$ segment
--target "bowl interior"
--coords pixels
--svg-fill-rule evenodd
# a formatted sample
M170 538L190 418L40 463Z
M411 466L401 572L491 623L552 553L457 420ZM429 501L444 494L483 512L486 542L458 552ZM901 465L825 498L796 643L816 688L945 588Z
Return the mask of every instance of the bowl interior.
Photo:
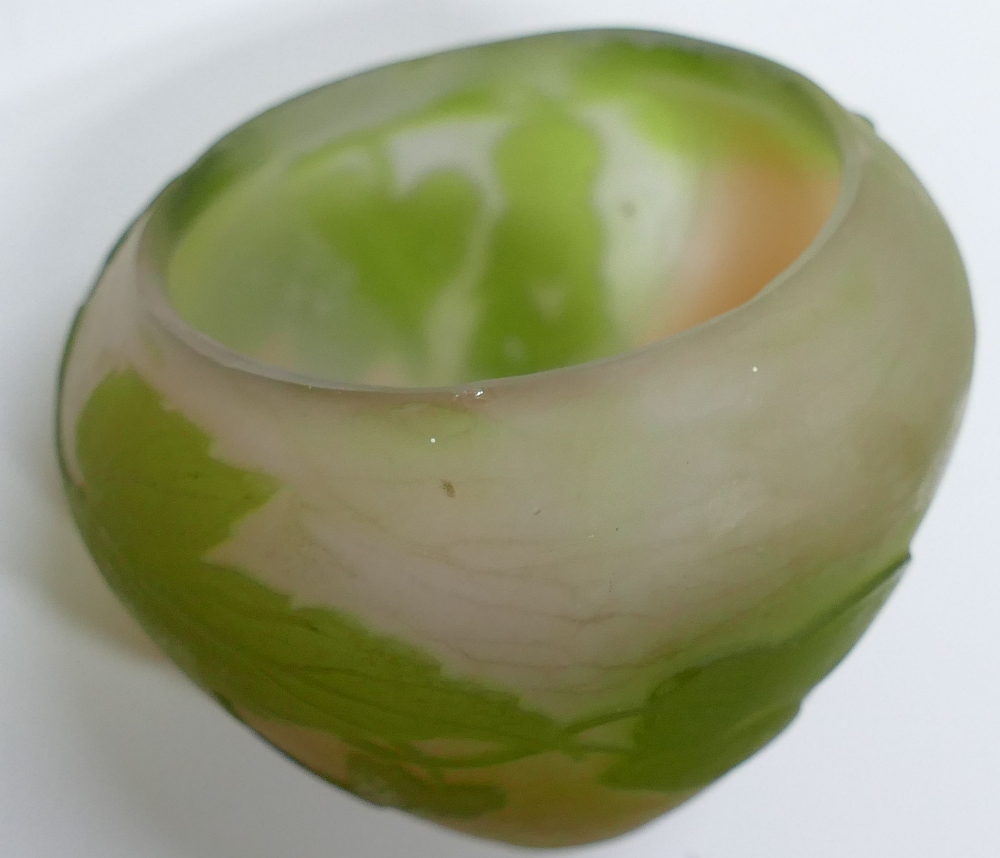
M663 35L612 31L543 36L454 51L369 72L306 94L260 116L224 139L170 187L153 208L163 236L157 264L167 300L184 322L238 353L285 369L338 382L407 386L446 385L536 372L612 355L670 336L748 301L804 251L829 217L841 185L837 140L813 87L781 68L745 55Z

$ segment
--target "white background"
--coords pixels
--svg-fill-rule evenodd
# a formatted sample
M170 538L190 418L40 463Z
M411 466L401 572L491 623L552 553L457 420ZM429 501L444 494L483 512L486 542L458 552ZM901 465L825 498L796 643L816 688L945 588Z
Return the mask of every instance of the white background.
M326 0L0 0L0 857L11 858L485 858L524 853L453 835L395 813L374 810L320 783L266 747L157 657L104 588L75 534L60 494L52 448L52 406L58 353L73 311L103 256L122 228L163 183L230 126L301 89L367 66L460 43L535 30L597 24L654 26L733 44L788 64L820 83L841 102L870 116L926 183L957 234L972 280L979 332L976 376L966 422L947 477L913 547L915 559L902 586L858 649L808 701L803 714L782 738L683 808L619 841L562 854L598 858L993 858L1000 856L1000 426L1000 50L1000 12L994 0L713 0L565 0Z

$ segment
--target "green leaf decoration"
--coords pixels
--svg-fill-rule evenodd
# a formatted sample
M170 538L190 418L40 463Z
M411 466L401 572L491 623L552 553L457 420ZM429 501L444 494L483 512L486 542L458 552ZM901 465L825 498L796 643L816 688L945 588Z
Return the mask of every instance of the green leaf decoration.
M671 676L656 687L639 716L631 748L620 751L594 748L544 714L522 708L516 695L445 675L435 658L404 642L369 631L358 620L332 609L299 606L240 570L203 560L210 550L228 539L239 520L268 501L281 486L270 477L236 468L211 456L211 438L178 412L167 410L158 394L133 369L109 375L92 394L77 424L77 457L84 480L82 487L67 478L67 488L80 529L109 583L157 641L189 675L231 708L337 735L356 749L349 759L349 780L344 786L369 799L423 813L462 819L504 806L503 791L491 786L448 782L446 771L489 766L547 751L616 753L619 757L600 778L607 787L681 792L704 786L764 746L794 717L805 694L845 656L892 590L903 564L895 564L868 587L783 644L728 656ZM420 752L412 743L432 739L477 740L491 748L467 757L438 757ZM612 714L594 723L626 717Z
M521 708L515 695L444 675L434 658L400 641L370 632L358 621L334 610L293 606L288 597L265 586L239 570L203 561L207 551L227 539L238 521L267 501L280 486L270 477L237 469L210 456L211 438L177 412L166 411L158 394L134 370L109 375L92 394L78 422L77 445L84 486L68 483L76 517L90 548L111 585L163 648L201 685L231 704L264 716L335 734L368 750L382 748L391 756L396 745L432 738L474 739L526 754L560 747L570 741L558 725L543 714Z
M496 377L522 374L587 360L628 346L610 320L602 274L604 248L601 221L593 201L603 159L600 139L588 125L554 104L534 104L531 114L514 126L500 141L495 156L496 170L507 204L492 233L483 276L477 287L485 310L471 347L470 364L474 377Z
M378 805L390 806L420 814L430 814L443 818L464 819L472 818L505 807L506 797L502 790L492 785L447 783L441 779L418 775L399 764L363 754L354 754L348 760L348 779L344 787L358 796Z
M468 252L470 237L482 205L479 187L457 170L438 169L421 178L412 188L401 194L394 187L392 163L383 145L371 143L335 147L310 156L296 171L296 183L314 228L354 272L356 292L372 303L391 324L397 336L420 354L425 349L424 332L426 317L443 288L456 276Z
M628 789L682 791L705 786L762 748L794 718L805 695L844 658L879 610L899 578L905 560L894 564L870 586L796 636L780 645L725 657L674 675L660 684L650 697L634 733L634 747L604 773L602 780L606 785Z

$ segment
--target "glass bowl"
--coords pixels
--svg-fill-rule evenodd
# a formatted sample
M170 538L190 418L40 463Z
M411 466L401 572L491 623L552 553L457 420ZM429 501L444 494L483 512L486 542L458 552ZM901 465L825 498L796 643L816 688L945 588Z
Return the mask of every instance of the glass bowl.
M957 431L971 371L973 328L967 282L951 234L918 180L867 124L793 71L735 50L658 32L603 30L542 35L451 51L367 72L291 99L232 131L165 189L120 239L73 327L61 375L58 437L67 493L83 536L112 589L185 673L274 746L321 777L360 796L484 837L539 847L589 842L627 831L684 801L773 739L796 714L803 698L850 650L896 583Z

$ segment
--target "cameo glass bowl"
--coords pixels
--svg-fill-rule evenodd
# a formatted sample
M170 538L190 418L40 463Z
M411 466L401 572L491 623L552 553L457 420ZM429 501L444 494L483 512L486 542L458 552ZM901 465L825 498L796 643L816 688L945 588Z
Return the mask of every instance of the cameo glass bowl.
M529 845L579 844L627 831L685 800L769 742L795 715L804 696L851 648L894 586L949 453L970 377L973 331L966 277L948 228L913 174L865 123L794 72L737 51L651 31L590 31L540 36L458 50L383 68L325 86L272 109L230 133L163 191L117 245L73 328L61 377L59 435L67 491L80 529L110 586L184 672L266 740L321 777L366 799L483 836Z

